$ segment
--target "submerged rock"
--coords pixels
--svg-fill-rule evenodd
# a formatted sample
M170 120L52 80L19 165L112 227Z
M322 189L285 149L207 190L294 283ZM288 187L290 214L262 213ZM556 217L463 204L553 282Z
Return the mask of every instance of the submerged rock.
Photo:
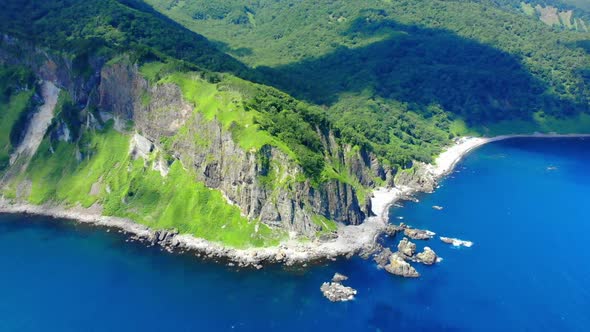
M425 247L423 252L419 253L415 256L417 261L427 265L432 265L437 262L438 257L434 251L430 248L429 247Z
M460 246L471 247L473 244L473 242L469 241L461 240L456 238L442 237L441 235L440 240L443 242L448 244L452 244L454 246Z
M416 244L413 243L408 240L408 238L404 237L399 243L397 248L400 253L408 257L409 257L413 256L416 250Z
M353 300L355 295L358 294L356 290L350 287L342 285L341 282L347 280L348 278L347 276L337 273L333 277L331 282L324 282L320 288L324 296L333 302L340 302Z
M389 264L385 266L385 270L390 273L396 275L409 278L416 278L420 276L416 269L412 267L409 263L405 261L403 257L399 253L395 253L390 256L389 260Z
M410 228L405 228L404 231L404 235L414 240L426 240L430 239L436 235L435 233L427 230L423 230Z

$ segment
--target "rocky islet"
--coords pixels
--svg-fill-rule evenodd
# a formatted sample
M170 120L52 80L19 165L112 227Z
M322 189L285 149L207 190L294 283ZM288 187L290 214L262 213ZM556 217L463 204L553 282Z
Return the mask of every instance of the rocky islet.
M321 285L320 289L323 294L326 298L332 302L342 302L349 301L353 300L358 291L350 287L342 285L342 282L347 280L349 278L337 272L332 278L331 282L325 282Z

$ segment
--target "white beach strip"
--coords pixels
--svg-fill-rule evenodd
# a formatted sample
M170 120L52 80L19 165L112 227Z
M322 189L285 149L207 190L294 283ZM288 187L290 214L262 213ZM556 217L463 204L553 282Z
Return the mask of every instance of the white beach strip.
M455 145L452 146L439 155L436 159L434 164L430 166L429 170L433 176L440 177L451 172L457 163L468 153L478 147L489 142L491 140L487 138L471 137L466 137L458 140Z
M388 213L389 207L402 198L406 194L411 193L411 189L407 187L403 187L385 188L382 187L374 190L371 200L372 211L376 216L377 218L383 220L381 221L387 222Z

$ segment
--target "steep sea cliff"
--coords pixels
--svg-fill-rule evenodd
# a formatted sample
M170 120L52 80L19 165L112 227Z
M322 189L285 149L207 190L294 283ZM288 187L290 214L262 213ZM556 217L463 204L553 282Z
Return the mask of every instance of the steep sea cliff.
M226 82L209 82L204 73L170 75L156 82L148 80L126 55L107 63L98 56L88 60L90 71L80 73L70 58L40 50L4 35L0 60L5 65L27 66L42 80L43 92L36 97L47 111L41 124L35 115L28 118L27 128L39 127L47 130L36 130L34 135L25 135L11 158L10 167L2 171L3 204L33 211L30 205L44 206L40 209L74 217L83 212L93 219L100 215L133 220L151 228L188 234L231 247L270 246L290 238L314 239L334 233L340 225L359 225L372 214L368 192L378 183L392 185L396 167L382 165L372 153L343 143L333 131L318 124L315 128L327 166L320 178L310 178L300 164L300 158L280 140L256 129L251 117L257 112L244 110L245 91L258 91L255 85L228 78ZM166 185L157 187L157 172ZM38 142L31 149L21 149L32 141ZM182 198L172 192L177 190L186 193Z

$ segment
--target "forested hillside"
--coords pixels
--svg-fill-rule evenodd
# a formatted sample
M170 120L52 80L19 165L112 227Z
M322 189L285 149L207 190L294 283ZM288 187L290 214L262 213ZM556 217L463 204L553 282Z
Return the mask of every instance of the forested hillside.
M0 30L14 37L35 42L43 46L70 54L80 70L84 70L89 56L102 56L108 59L120 53L135 50L140 55L149 55L150 49L177 58L189 61L205 69L216 71L227 71L238 72L245 68L239 62L221 52L204 37L186 30L179 25L167 19L140 1L132 0L106 0L102 1L58 0L45 1L37 0L1 0L3 9L0 13Z
M589 82L588 34L553 30L542 23L502 8L507 2L497 4L498 8L488 2L422 0L418 1L337 1L318 4L312 1L251 1L245 7L242 1L225 0L220 1L122 0L101 1L89 6L87 1L63 0L46 2L6 0L8 9L0 15L8 16L2 22L19 22L5 26L3 30L73 53L77 64L84 64L88 53L105 54L106 59L125 49L136 49L141 61L149 61L163 55L184 60L206 70L231 72L246 79L274 86L310 103L324 106L331 121L351 141L368 145L393 162L411 159L426 160L450 134L461 134L473 129L483 133L513 131L512 126L496 125L506 120L523 121L523 130L571 130L566 124L553 125L556 119L574 116L589 109Z
M526 15L530 17L536 18L547 25L559 30L569 30L583 32L590 32L588 25L590 21L590 12L588 12L588 3L584 4L583 1L569 0L549 0L531 0L527 1L505 0L480 0L483 4L497 5L501 8Z
M588 110L590 92L588 88L590 61L586 45L590 34L571 31L558 31L537 20L486 1L342 1L324 2L320 5L313 1L251 1L245 7L241 1L197 1L146 0L156 9L190 29L218 42L220 48L251 66L258 68L259 79L289 92L295 96L330 108L330 114L342 119L342 114L379 106L380 121L395 115L388 112L393 109L406 113L408 109L427 118L438 113L431 111L440 109L452 119L465 121L470 127L485 131L484 127L503 129L494 125L504 120L522 120L527 130L544 130L543 121L550 118L570 117ZM362 132L370 138L370 132Z

